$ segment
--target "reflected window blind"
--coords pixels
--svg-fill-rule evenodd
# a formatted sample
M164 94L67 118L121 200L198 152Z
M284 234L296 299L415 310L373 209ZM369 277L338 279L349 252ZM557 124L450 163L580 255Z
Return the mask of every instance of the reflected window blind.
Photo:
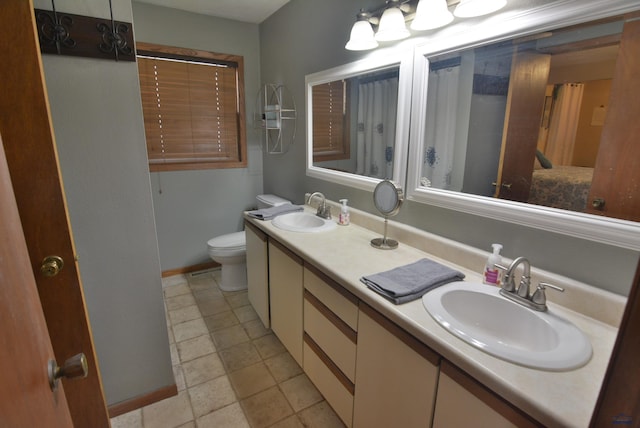
M349 158L348 113L347 103L348 93L347 83L343 80L316 85L312 89L313 111L313 146L314 160L324 160Z
M241 161L241 148L237 68L232 64L221 64L144 56L138 56L139 74L150 171L174 169L181 164L193 164L228 163L236 164ZM167 165L174 165L174 168L163 168Z

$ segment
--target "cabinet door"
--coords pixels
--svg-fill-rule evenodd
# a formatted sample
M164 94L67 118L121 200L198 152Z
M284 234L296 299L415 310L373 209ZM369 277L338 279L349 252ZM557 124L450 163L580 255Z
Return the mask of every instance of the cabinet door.
M303 325L303 267L302 260L281 244L270 238L269 243L269 284L271 328L299 365L303 365L302 357Z
M499 428L516 427L532 427L541 426L537 423L454 366L446 361L442 361L433 425L434 428L461 427L467 426Z
M250 223L246 222L245 235L246 233L246 249L248 289L248 299L266 328L270 327L269 301L268 254L268 239L266 234Z
M358 334L354 412L354 428L394 427L429 427L431 424L437 384L439 356L419 341L366 305L361 302L358 324Z

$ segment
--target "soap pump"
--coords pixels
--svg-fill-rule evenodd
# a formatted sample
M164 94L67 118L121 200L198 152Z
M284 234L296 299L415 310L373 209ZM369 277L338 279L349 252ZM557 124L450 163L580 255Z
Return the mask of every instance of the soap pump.
M350 218L349 209L347 205L348 200L346 199L341 199L338 201L342 204L338 224L343 225L349 225L350 223Z
M488 257L483 274L483 280L485 284L496 285L500 285L501 281L500 277L501 271L495 265L501 263L501 259L500 250L504 247L500 244L494 243L493 245L492 243L493 253Z

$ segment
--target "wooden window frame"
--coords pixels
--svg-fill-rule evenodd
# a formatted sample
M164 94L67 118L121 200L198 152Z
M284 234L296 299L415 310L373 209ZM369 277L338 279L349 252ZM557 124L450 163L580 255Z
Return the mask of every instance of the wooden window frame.
M147 148L149 156L149 168L150 172L167 171L236 168L242 168L247 167L246 121L244 87L244 62L242 56L226 54L140 42L136 42L137 56L152 57L196 63L207 63L231 66L235 69L236 91L236 120L232 132L236 132L237 155L226 159L214 160L205 157L201 159L195 157L191 159L177 159L171 155L161 158L156 155L151 156L149 142L147 138ZM145 132L149 133L148 128L149 124L145 122ZM145 121L152 123L156 121L154 113L154 119ZM164 124L169 121L163 120Z
M317 162L348 159L350 158L350 85L348 80L341 80L313 86L314 93L313 98L313 126L314 130L313 137L313 161ZM319 96L316 91L321 91L325 88L330 89L330 85L338 83L342 83L342 113L334 114L329 113L330 108L329 104L322 104L321 102L325 97ZM321 141L323 136L318 135L321 129L328 121L333 121L339 130L330 143L328 149L319 149L316 145L316 141ZM326 115L331 117L322 122L318 118L317 114L318 110L326 110ZM335 147L331 144L335 142Z

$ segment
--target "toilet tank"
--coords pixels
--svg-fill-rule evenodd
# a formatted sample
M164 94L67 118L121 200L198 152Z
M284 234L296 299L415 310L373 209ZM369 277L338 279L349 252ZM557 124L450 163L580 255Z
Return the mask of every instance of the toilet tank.
M261 194L256 197L258 205L258 209L273 207L291 203L290 201L273 194Z

